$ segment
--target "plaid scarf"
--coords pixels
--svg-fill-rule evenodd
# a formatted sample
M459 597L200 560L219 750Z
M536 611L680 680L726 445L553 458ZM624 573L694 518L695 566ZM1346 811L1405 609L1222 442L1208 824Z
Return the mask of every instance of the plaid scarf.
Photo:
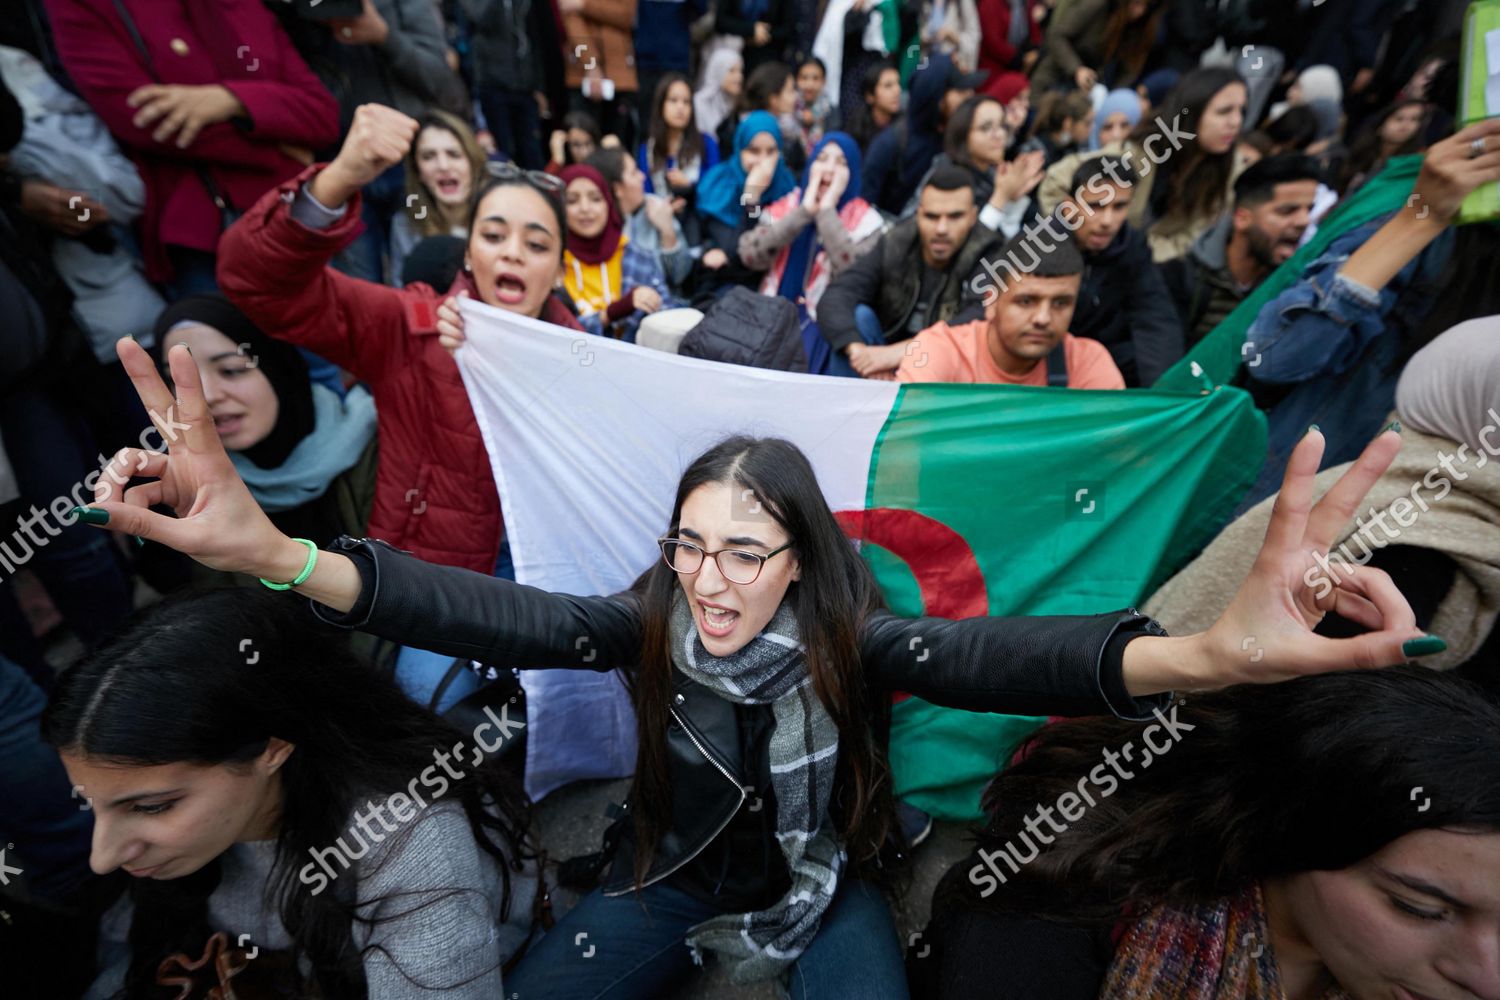
M1287 1000L1271 943L1259 884L1230 897L1206 904L1156 907L1129 927L1115 954L1099 999L1108 1000L1149 997L1153 1000ZM1324 993L1321 1000L1348 1000L1347 994L1335 986Z
M744 647L725 658L712 655L703 646L685 596L677 592L670 621L673 664L685 676L735 703L773 705L775 728L769 742L770 771L777 804L777 837L792 880L788 893L765 911L717 916L690 929L687 941L698 963L703 949L714 951L730 965L730 979L739 985L778 977L811 943L832 900L845 862L845 852L829 828L828 811L838 750L838 730L813 689L794 612L784 602L765 628Z

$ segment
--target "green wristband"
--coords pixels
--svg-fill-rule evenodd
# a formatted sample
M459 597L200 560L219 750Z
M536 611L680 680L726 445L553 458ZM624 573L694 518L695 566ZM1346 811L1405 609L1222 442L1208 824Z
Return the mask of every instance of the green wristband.
M309 553L308 558L302 570L291 583L275 583L260 577L260 582L266 587L275 591L285 591L301 585L310 577L316 565L319 549L313 541L303 538L296 538L292 540L308 547Z

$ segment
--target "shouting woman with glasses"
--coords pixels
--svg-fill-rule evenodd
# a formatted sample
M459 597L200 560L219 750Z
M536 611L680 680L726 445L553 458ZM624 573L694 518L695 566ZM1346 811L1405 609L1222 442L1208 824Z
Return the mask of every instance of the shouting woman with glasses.
M885 843L894 833L891 779L885 748L889 690L905 690L939 705L978 711L1148 719L1167 704L1167 692L1274 680L1343 668L1384 666L1443 647L1414 626L1413 610L1384 573L1361 566L1320 599L1304 580L1401 445L1396 432L1383 433L1319 503L1311 502L1323 437L1313 429L1295 453L1262 550L1237 596L1207 633L1173 638L1132 610L1078 617L907 619L886 611L872 573L841 531L802 452L784 440L734 437L692 461L680 481L656 562L625 592L606 597L555 594L417 559L378 542L343 538L323 552L282 535L255 505L209 425L191 357L174 349L169 358L185 433L163 454L126 449L112 461L159 480L124 492L104 477L90 521L172 546L217 569L248 573L311 597L315 614L330 622L455 655L511 665L624 671L638 720L639 755L629 802L608 839L613 855L604 880L527 953L503 986L507 998L662 997L691 975L695 960L711 952L738 983L781 979L794 997L905 997L900 941L878 885L890 872ZM138 346L124 340L118 349L148 408L163 412L175 402ZM1319 637L1310 630L1330 610L1355 617L1372 631L1347 640ZM148 509L161 502L182 514L176 519ZM1243 653L1245 635L1257 637L1257 657Z
M399 290L349 277L326 265L358 233L360 188L408 155L419 129L419 122L381 104L360 106L342 148L331 163L311 168L264 197L222 238L219 280L226 296L260 329L332 361L371 387L378 415L379 462L369 532L433 562L512 576L499 501L488 459L457 365L439 343L439 293L474 296L491 306L579 330L571 311L552 294L559 278L566 233L559 180L547 174L508 169L479 188L470 214L464 266L452 289L434 289L419 283ZM426 700L428 673L441 679L452 657L422 665L397 667L409 692ZM462 684L445 689L449 701L466 694Z

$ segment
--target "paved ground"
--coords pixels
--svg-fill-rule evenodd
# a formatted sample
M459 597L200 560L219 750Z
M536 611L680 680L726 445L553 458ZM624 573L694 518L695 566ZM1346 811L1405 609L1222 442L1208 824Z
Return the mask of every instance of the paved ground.
M603 814L607 803L623 798L628 782L622 781L578 783L553 793L538 808L538 818L543 842L552 859L565 859L596 851L608 821ZM969 852L966 831L962 824L936 823L931 837L917 849L909 884L896 908L897 926L905 943L927 923L933 889L948 867ZM776 1000L779 992L772 986L738 987L729 984L723 970L710 961L700 977L667 1000ZM555 906L559 916L575 901L571 893L564 890L555 895Z

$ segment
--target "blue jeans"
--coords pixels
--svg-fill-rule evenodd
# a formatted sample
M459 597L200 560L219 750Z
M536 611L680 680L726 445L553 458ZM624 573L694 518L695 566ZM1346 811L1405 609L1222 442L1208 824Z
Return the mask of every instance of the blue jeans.
M385 281L384 256L387 250L390 221L395 213L404 208L404 166L397 163L363 188L361 217L364 227L354 240L331 261L331 265L349 276L379 284Z
M872 345L882 345L886 343L883 330L877 314L871 306L864 304L857 304L854 311L855 326L863 342ZM841 350L833 350L826 374L848 377L860 377L849 363L847 358Z
M91 846L92 819L85 802L71 797L71 783L55 749L41 741L39 719L47 699L18 664L0 657L0 758L6 765L0 769L0 800L7 804L0 812L0 846L14 845L14 853L7 857L8 865L23 867L26 886L36 899L58 906L66 905L71 895L89 876L88 860Z
M623 1000L630 998L656 999L681 985L696 971L684 939L689 929L722 911L666 883L657 883L636 894L608 897L597 889L587 895L529 950L503 985L507 1000ZM908 996L901 945L886 901L879 890L866 882L842 882L812 944L790 968L787 989L793 1000L868 1000L901 1000Z
M398 654L395 669L395 679L404 692L415 701L424 706L430 705L439 685L453 664L455 657L412 647L403 647ZM473 670L466 669L459 672L444 690L435 710L441 713L483 685L478 676ZM514 580L515 572L507 539L503 537L493 575L505 579Z

